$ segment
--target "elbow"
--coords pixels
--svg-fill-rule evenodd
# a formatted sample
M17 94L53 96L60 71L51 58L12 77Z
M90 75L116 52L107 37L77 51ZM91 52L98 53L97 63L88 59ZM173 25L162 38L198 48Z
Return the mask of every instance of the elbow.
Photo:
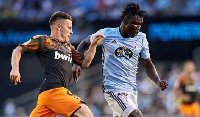
M12 53L16 53L18 51L18 47L16 47L13 51Z
M22 47L21 46L17 46L13 51L13 53L21 53L22 51Z
M89 67L90 63L84 63L83 61L82 67L87 68Z

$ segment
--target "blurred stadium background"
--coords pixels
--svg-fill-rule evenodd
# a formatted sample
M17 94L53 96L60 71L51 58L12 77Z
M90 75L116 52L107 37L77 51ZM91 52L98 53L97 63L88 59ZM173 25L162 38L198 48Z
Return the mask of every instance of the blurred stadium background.
M10 63L12 50L20 43L27 41L28 39L37 34L50 35L48 21L51 14L58 10L67 12L74 17L73 28L73 34L70 41L76 46L80 43L81 40L101 28L108 27L115 27L120 25L120 17L122 9L126 3L133 2L139 3L142 9L147 11L142 28L142 32L146 33L150 44L150 49L151 57L162 79L168 80L169 86L165 92L161 92L149 78L145 74L143 69L139 63L139 66L137 80L139 93L138 98L139 109L141 110L146 117L178 117L178 102L172 88L178 74L182 72L182 62L189 59L194 61L197 67L196 72L200 84L200 0L72 0L0 0L0 83L0 116L28 116L36 104L38 89L43 80L41 74L40 64L34 53L23 55L20 64L20 70L22 83L16 86L10 83L9 78L11 67ZM82 70L82 75L77 84L71 83L70 90L86 101L92 111L96 117L111 117L112 113L104 99L101 87L103 78L101 74L101 47L98 47L98 51L94 59L90 68Z

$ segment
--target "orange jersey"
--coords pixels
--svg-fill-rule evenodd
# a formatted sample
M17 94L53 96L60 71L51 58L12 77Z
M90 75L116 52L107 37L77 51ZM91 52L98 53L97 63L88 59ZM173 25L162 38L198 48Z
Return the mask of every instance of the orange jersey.
M194 78L186 76L185 74L182 74L178 76L178 81L179 87L184 95L185 94L186 94L190 96L190 100L186 102L187 101L182 101L182 103L187 104L191 104L195 102L197 97L197 91L195 82Z

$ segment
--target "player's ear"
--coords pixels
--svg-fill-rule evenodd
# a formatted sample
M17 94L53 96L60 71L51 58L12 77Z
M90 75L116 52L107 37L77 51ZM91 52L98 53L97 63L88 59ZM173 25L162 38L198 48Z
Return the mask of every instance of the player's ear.
M57 29L60 30L61 26L61 24L59 22L57 25Z
M125 18L124 17L123 22L126 26L128 24L128 20L129 19Z

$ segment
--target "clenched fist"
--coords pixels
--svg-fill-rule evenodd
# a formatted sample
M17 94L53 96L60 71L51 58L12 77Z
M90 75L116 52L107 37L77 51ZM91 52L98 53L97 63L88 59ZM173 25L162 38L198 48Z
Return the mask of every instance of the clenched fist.
M12 83L13 81L16 86L18 82L19 84L21 82L20 77L21 79L21 76L19 72L19 70L12 69L10 73L10 79Z
M96 34L92 43L91 42L91 46L96 45L98 45L101 41L101 40L107 36L100 34Z
M157 84L162 91L163 91L167 88L168 84L166 80L159 80L157 83Z

